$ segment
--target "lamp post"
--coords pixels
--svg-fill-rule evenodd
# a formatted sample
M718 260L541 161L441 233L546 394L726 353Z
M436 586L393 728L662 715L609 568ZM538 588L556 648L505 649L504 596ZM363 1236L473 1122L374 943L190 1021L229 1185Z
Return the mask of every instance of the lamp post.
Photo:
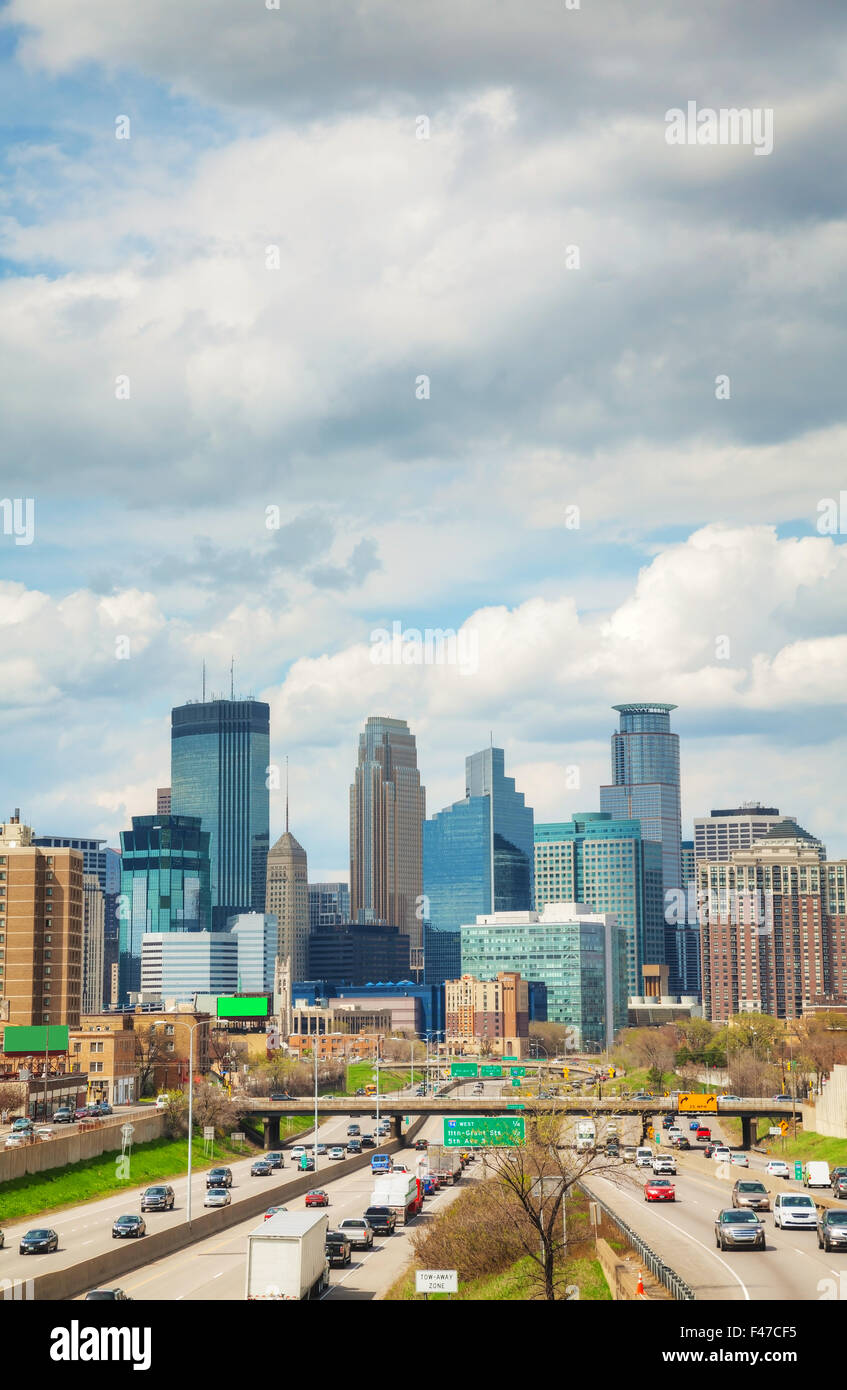
M319 1035L316 1031L313 1043L314 1065L314 1136L313 1155L315 1176L317 1179L318 1161L318 1039ZM316 1029L318 1025L316 1019Z
M193 1121L193 1082L194 1060L194 1032L202 1024L199 1020L193 1024L187 1026L189 1030L189 1066L188 1089L188 1137L187 1170L186 1222L190 1224L192 1217L192 1196L191 1179L192 1157Z

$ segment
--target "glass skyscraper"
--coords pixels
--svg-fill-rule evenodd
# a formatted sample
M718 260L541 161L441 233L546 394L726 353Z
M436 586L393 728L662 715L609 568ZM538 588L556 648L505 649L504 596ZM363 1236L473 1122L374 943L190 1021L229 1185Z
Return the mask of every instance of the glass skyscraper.
M641 824L635 819L614 820L608 813L575 813L570 822L538 824L535 828L535 908L541 912L548 902L577 902L589 904L596 912L613 912L627 935L627 984L629 995L643 994L641 966L664 962L663 886L661 845L642 837Z
M600 787L601 810L610 813L616 819L634 818L640 821L642 837L661 844L665 912L676 901L682 882L679 738L670 728L670 713L677 705L649 702L613 706L620 715L620 729L612 735L611 750L613 784ZM670 968L669 987L672 994L684 993L680 969L681 955L674 935L679 928L675 922L666 922L663 958Z
M171 774L171 806L173 815L201 817L203 830L208 832L211 872L212 930L225 930L227 918L242 912L265 912L266 870L269 842L269 794L267 780L269 760L269 704L254 700L216 699L191 703L172 709Z
M533 811L515 788L515 779L504 775L504 750L489 747L466 758L466 797L425 821L423 829L423 888L426 915L424 977L427 983L440 984L447 978L454 978L460 951L459 928L483 913L527 910L532 907L533 857Z
M119 1002L125 1007L130 993L141 988L141 945L144 934L208 930L211 910L210 897L209 835L197 817L172 815L132 817L132 830L121 832L121 895L118 906L119 926Z

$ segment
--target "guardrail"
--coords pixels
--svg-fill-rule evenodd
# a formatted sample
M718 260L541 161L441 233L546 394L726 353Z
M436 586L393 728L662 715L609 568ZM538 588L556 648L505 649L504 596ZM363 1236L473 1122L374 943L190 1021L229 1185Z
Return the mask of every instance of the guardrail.
M592 1191L578 1182L576 1187L585 1195L588 1200L602 1210L608 1222L615 1227L644 1262L653 1275L670 1293L676 1301L696 1301L696 1294L686 1282L620 1217L600 1198Z

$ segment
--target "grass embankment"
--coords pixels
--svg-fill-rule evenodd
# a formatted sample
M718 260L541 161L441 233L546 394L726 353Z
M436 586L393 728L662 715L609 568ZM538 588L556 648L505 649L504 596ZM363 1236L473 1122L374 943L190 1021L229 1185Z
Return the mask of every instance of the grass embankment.
M161 1138L134 1147L129 1157L129 1178L117 1177L121 1154L117 1152L10 1180L0 1185L0 1221L5 1222L57 1211L63 1208L101 1199L122 1191L185 1175L187 1171L187 1137L176 1139ZM202 1171L219 1163L250 1156L250 1145L215 1141L210 1157L204 1156L204 1142L201 1135L193 1140L192 1171Z
M458 1293L454 1295L442 1294L429 1295L432 1300L457 1301L522 1301L537 1300L539 1296L538 1265L528 1256L518 1260L505 1271L466 1282L460 1282ZM610 1301L612 1297L599 1262L595 1259L580 1258L570 1260L556 1266L557 1279L579 1286L581 1300ZM425 1301L426 1295L415 1293L415 1275L412 1269L395 1283L386 1295L386 1299L396 1301Z
M369 1062L348 1064L346 1076L346 1095L353 1095L357 1089L374 1083L374 1071L373 1064ZM402 1089L410 1084L410 1070L386 1070L381 1066L379 1076L380 1094ZM422 1071L419 1076L422 1080Z

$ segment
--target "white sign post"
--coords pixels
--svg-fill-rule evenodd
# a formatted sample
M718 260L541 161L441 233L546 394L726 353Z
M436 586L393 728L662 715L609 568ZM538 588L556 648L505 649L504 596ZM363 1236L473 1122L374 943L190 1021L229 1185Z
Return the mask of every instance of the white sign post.
M424 1293L427 1297L431 1293L458 1293L458 1276L456 1270L416 1270L415 1280L416 1293Z

